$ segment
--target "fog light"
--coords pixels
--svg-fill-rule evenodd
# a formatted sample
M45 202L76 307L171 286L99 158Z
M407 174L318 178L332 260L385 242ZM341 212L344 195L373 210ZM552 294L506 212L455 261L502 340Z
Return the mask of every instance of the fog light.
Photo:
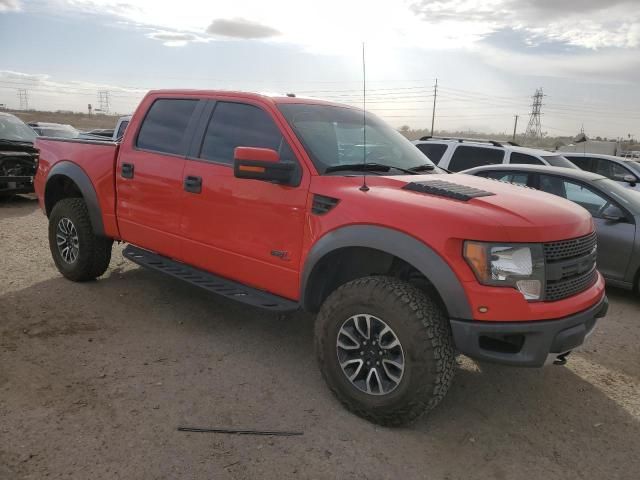
M539 300L541 296L541 292L542 284L540 280L517 280L516 285L517 289L522 293L526 300Z

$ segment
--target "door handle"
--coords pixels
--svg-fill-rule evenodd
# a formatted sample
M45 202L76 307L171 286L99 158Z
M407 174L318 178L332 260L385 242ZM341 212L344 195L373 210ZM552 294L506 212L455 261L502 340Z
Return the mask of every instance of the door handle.
M202 178L198 176L187 176L184 180L184 190L191 193L201 193L202 187Z
M127 163L123 163L121 167L121 177L130 179L134 177L134 165L132 164Z

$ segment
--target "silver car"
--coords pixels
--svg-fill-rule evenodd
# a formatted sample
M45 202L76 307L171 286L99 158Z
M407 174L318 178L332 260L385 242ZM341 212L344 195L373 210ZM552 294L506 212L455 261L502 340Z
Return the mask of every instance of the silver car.
M619 183L626 187L640 191L640 164L632 159L602 154L581 153L569 152L562 152L564 156L580 168L584 170L602 175Z
M598 248L597 265L609 285L640 292L639 284L640 266L640 192L625 187L603 176L589 172L564 168L509 164L478 167L460 172L526 186L563 197L580 205L592 214L596 228L598 239Z

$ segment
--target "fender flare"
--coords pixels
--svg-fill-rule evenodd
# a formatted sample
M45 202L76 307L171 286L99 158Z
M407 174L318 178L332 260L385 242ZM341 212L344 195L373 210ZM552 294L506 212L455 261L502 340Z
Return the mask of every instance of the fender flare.
M346 247L364 247L379 250L395 256L405 261L417 269L433 284L443 301L450 317L460 319L472 319L472 310L463 287L456 275L442 257L427 245L408 235L393 229L371 225L354 225L339 228L326 234L314 244L307 257L304 265L300 296L303 308L308 304L307 295L307 285L316 265L326 255L338 249Z
M104 236L104 226L100 207L95 189L88 175L77 165L69 161L61 161L54 166L48 173L45 185L45 203L47 196L47 189L50 185L50 181L53 177L60 176L66 177L73 181L80 191L87 206L93 230L96 235ZM47 217L51 213L47 209Z

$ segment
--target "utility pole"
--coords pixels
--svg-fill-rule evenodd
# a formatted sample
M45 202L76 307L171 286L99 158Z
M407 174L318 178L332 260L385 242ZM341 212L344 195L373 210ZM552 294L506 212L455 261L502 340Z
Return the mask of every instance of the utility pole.
M514 115L515 120L514 125L512 140L514 143L516 139L516 134L518 121L519 115Z
M29 109L28 98L28 90L26 89L18 89L18 93L20 109L21 110L25 111Z
M435 81L434 90L434 95L433 106L432 115L431 136L435 135L434 134L434 127L435 117L436 105L438 86L438 80L436 77Z
M530 115L529 123L527 127L526 134L527 137L536 138L542 138L541 119L541 114L542 100L544 96L543 89L539 87L536 91L532 98L533 102L531 106L532 108Z

